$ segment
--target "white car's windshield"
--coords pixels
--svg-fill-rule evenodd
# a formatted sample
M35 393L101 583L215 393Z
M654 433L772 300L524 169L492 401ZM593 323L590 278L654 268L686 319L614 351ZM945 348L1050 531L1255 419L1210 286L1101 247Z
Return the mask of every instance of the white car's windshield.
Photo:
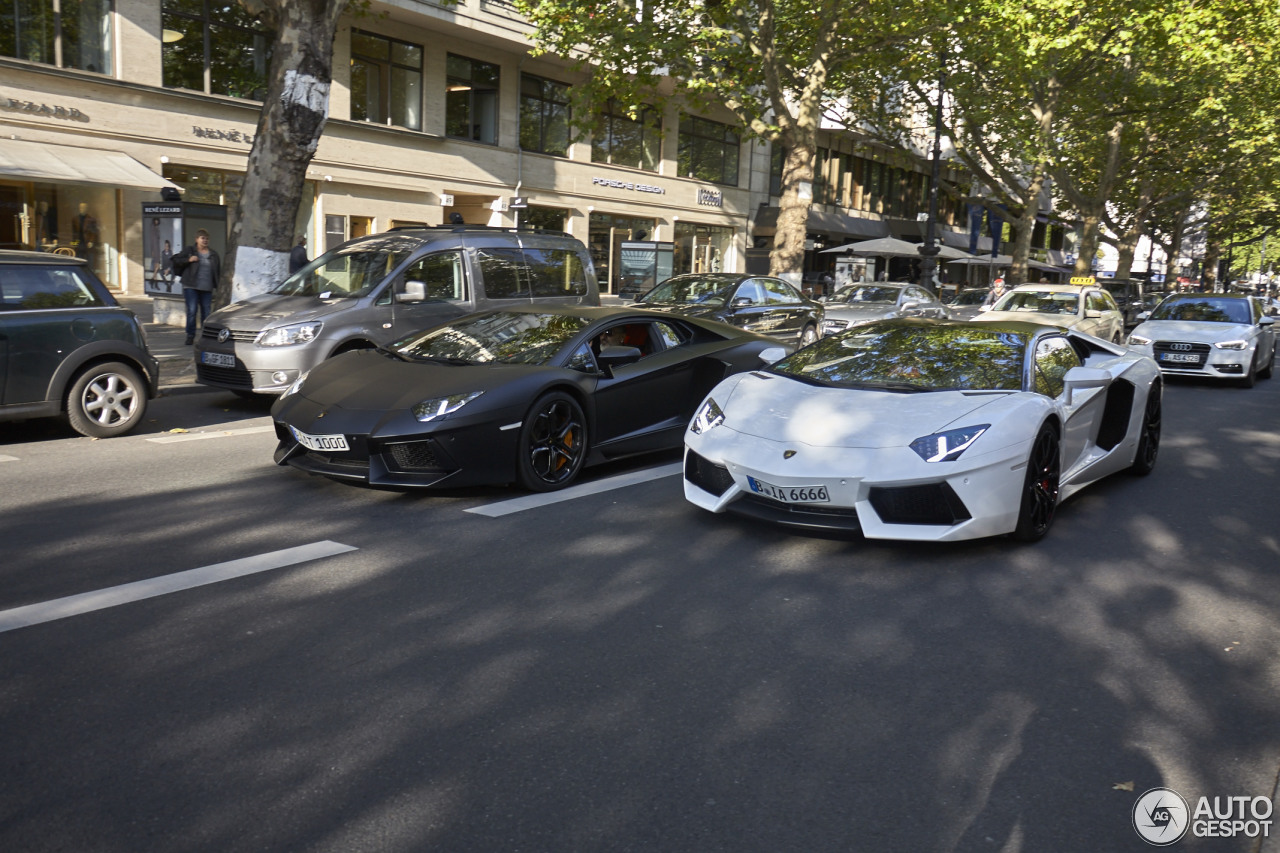
M880 321L825 338L775 364L769 371L829 387L886 389L896 391L985 390L1022 390L1026 339L1023 335L980 325L939 326L898 321Z
M1073 315L1078 313L1080 298L1078 294L1066 292L1044 291L1026 291L1016 290L1008 293L993 306L994 311L1027 312L1045 314L1064 314Z
M1205 296L1189 296L1168 298L1156 308L1150 316L1149 320L1166 320L1212 322L1240 324L1250 324L1252 320L1250 308L1246 300L1242 299Z

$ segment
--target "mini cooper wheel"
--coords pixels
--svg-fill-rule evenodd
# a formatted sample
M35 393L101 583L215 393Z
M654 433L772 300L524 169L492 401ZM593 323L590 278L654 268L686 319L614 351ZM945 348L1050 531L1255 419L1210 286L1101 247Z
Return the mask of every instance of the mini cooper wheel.
M805 326L800 335L799 344L800 347L805 347L817 341L818 337L816 326L810 324Z
M1039 431L1030 451L1021 497L1018 521L1012 536L1019 541L1032 542L1039 540L1047 533L1054 519L1059 495L1060 461L1059 439L1056 430L1046 423Z
M518 475L520 485L532 491L543 492L564 488L575 480L586 458L588 447L585 417L579 404L570 394L563 392L551 392L538 399L531 408L523 423L519 442Z
M84 371L72 385L66 396L66 408L70 425L80 434L94 438L104 438L118 436L131 430L143 419L147 406L147 390L143 379L135 369L123 363L109 362L94 366Z
M1142 476L1149 474L1154 469L1158 454L1161 431L1162 403L1162 384L1156 381L1149 391L1140 430L1140 438L1133 462L1129 469L1131 473Z

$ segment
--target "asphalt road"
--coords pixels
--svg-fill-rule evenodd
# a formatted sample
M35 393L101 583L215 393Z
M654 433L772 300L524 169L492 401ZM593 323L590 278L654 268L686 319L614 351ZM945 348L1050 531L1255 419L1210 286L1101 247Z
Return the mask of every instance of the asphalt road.
M0 425L0 624L22 606L50 618L47 602L202 569L250 574L123 602L80 599L85 611L0 632L0 851L81 851L1133 851L1149 849L1132 828L1132 807L1144 790L1168 786L1194 806L1199 797L1274 797L1280 750L1280 538L1275 522L1280 456L1280 379L1247 390L1171 381L1160 464L1149 478L1112 477L1066 502L1048 539L1031 547L1000 540L936 547L805 536L697 510L681 498L678 476L632 477L679 460L673 453L591 473L603 492L494 516L516 492L493 488L430 496L365 490L274 467L266 406L216 392L166 396L153 404L145 430L116 440L90 441L55 423ZM1174 850L1280 851L1274 840L1185 837ZM293 548L335 542L301 563Z

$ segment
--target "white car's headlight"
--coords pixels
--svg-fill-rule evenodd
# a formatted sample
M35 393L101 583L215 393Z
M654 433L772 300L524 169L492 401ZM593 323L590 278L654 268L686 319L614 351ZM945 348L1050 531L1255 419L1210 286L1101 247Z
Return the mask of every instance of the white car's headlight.
M696 434L700 435L719 425L724 422L724 414L714 399L709 397L695 415L690 424L690 430Z
M1128 339L1128 344L1131 346L1147 346L1151 344L1153 340L1139 335L1131 334Z
M417 420L424 423L455 412L467 403L482 395L483 391L472 392L425 400L414 405L411 410Z
M1244 350L1249 346L1249 342L1245 340L1231 340L1229 341L1218 342L1213 345L1219 349L1230 350Z
M303 371L298 377L281 395L279 399L283 399L292 395L298 392L309 373L309 371Z
M982 424L942 432L918 438L911 442L910 448L927 462L954 461L980 437L991 425Z
M255 341L257 345L266 347L289 346L305 344L315 339L319 334L323 325L320 321L311 321L274 328L266 329L258 335Z

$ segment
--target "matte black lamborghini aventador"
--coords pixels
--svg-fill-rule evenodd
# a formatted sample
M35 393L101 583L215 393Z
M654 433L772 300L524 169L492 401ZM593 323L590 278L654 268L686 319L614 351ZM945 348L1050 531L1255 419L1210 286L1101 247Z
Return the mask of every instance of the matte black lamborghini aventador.
M408 336L383 348L345 353L316 366L281 397L271 409L279 441L274 460L313 473L377 486L444 487L515 482L534 491L556 490L572 483L584 466L629 455L680 446L687 423L704 395L725 377L784 357L791 349L775 340L711 321L622 307L550 307L535 305L468 315Z

